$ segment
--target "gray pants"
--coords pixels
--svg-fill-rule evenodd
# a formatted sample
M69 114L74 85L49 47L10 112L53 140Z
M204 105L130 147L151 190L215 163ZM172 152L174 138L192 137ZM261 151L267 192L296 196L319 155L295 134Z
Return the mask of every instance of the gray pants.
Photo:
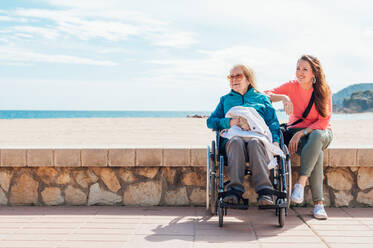
M320 201L324 201L323 194L323 162L324 150L328 147L332 140L333 136L331 130L327 129L325 130L316 130L312 131L310 135L306 137L301 138L298 148L297 152L300 156L300 176L304 176L309 177L309 181L312 195L313 202Z
M227 185L228 189L232 187L244 191L244 187L243 183L245 172L245 166L246 162L250 162L250 167L252 174L252 182L253 182L255 191L257 192L264 189L273 189L272 184L269 178L269 173L267 165L269 161L268 162L266 151L264 145L259 139L253 138L246 142L240 137L237 136L230 139L227 143L225 147L228 161L228 175L230 179L230 182L228 186Z

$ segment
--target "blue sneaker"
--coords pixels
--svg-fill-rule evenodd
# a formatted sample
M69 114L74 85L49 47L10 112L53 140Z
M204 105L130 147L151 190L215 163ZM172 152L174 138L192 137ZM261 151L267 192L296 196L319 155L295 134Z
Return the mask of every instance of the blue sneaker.
M328 217L324 208L324 205L320 204L318 204L314 206L313 215L316 219L325 220L328 218Z
M298 204L302 203L304 199L304 187L300 184L295 184L294 187L293 191L291 195L291 197L292 201Z

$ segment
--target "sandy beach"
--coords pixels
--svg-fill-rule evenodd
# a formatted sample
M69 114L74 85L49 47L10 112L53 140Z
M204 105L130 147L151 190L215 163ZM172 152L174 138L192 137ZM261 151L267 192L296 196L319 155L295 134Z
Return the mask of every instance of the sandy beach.
M0 119L0 148L204 148L215 138L215 133L206 127L206 119L188 118L89 118L85 119ZM373 148L373 120L339 120L337 121L332 121L332 125L334 133L334 139L330 147L333 148Z

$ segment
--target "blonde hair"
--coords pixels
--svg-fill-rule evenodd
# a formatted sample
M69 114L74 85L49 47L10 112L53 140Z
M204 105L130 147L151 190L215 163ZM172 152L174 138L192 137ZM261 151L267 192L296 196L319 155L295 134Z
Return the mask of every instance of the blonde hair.
M246 79L248 80L249 84L249 89L252 88L254 88L255 91L259 92L258 88L256 84L255 74L253 70L249 67L242 64L238 64L234 66L233 66L231 70L237 68L241 69Z

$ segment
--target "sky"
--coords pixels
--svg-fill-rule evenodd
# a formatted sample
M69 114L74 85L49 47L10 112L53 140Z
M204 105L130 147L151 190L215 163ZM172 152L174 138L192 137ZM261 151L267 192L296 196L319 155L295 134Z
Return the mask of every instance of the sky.
M229 91L229 84L226 77L234 64L246 64L255 71L259 90L270 89L295 78L296 61L303 54L310 54L319 58L333 94L351 84L373 82L373 1L270 0L266 1L234 0L161 0L157 1L127 0L0 0L0 109L7 110L183 110L210 111L214 109L220 97Z

